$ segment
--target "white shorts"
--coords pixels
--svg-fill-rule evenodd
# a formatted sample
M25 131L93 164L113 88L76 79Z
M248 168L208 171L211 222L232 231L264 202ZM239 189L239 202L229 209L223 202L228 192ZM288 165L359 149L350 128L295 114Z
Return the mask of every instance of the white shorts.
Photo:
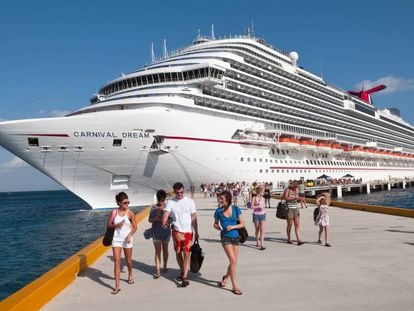
M113 241L112 243L112 247L129 248L133 248L133 242L132 239L130 243L128 243L124 241L120 242L121 241Z

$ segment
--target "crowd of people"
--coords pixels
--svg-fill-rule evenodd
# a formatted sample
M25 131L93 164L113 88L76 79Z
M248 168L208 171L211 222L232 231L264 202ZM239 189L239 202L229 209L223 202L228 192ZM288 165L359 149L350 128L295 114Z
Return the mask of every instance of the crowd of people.
M245 182L237 183L205 184L201 185L200 190L206 197L216 195L218 206L214 213L213 227L220 232L221 245L229 261L226 271L218 283L218 287L225 287L229 278L232 285L232 292L236 295L243 294L237 282L237 265L239 254L239 229L245 227L245 221L242 215L242 209L238 206L243 203L245 207L251 209L255 233L256 248L262 251L266 249L264 244L266 217L266 208L271 208L270 203L272 184L266 182L249 184ZM153 241L155 266L154 279L160 278L161 273L168 272L169 243L172 238L177 263L180 268L180 273L176 279L182 287L187 287L190 283L188 277L191 256L190 251L193 241L198 241L199 237L196 207L194 200L184 195L184 185L178 181L173 187L174 196L167 201L168 193L162 189L156 193L157 203L151 207L148 220L151 224L151 236ZM116 195L117 208L113 210L108 218L107 227L115 229L112 244L114 263L114 272L115 286L111 293L118 294L120 290L121 254L123 249L128 269L128 284L134 284L134 279L132 273L132 258L133 236L137 229L134 214L129 208L129 200L126 193L122 192ZM283 192L282 199L288 206L288 210L286 231L288 244L294 244L290 234L293 225L298 246L303 245L300 229L300 209L306 206L303 188L298 181L290 181ZM321 244L321 235L325 231L325 246L329 247L328 238L329 217L327 210L330 200L330 196L325 194L318 197L317 204L319 211L315 218L315 225L319 226L318 243Z

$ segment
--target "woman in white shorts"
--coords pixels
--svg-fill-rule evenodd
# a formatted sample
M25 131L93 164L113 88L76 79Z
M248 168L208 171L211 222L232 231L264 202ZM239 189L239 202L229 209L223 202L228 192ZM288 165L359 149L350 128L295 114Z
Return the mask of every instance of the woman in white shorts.
M137 229L134 212L129 209L129 200L127 194L123 192L121 192L116 195L116 201L119 207L113 210L108 219L107 226L109 228L115 228L112 244L114 264L115 287L111 293L116 295L120 290L121 255L122 248L124 253L127 264L128 272L128 284L133 284L134 280L132 276L132 253L133 241L132 237Z

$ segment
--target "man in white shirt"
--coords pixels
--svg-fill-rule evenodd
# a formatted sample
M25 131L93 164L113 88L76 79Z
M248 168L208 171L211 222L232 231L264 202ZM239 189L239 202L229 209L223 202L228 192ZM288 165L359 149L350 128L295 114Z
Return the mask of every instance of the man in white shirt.
M181 182L177 182L173 186L175 197L169 201L165 209L162 220L163 227L167 228L167 221L170 214L173 220L173 227L172 234L175 252L177 261L181 269L181 273L177 280L182 282L180 286L185 287L189 285L188 278L188 273L190 261L190 250L192 243L192 228L194 228L195 234L195 240L198 240L198 228L196 212L196 208L193 200L184 196L184 186Z

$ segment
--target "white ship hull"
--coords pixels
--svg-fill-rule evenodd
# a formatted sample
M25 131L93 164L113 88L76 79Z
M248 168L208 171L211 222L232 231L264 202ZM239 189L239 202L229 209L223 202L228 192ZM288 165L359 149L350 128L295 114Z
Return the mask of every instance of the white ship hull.
M170 189L175 181L182 181L188 188L190 184L198 185L205 182L262 181L276 182L302 178L313 179L324 173L334 178L340 178L347 173L369 180L413 175L413 169L378 167L335 167L328 165L304 165L306 159L315 158L316 154L290 150L289 155L271 155L271 145L252 142L244 143L231 138L235 131L246 126L246 121L222 116L209 115L195 111L161 107L152 107L129 111L103 112L78 116L38 120L16 121L0 123L0 138L2 145L30 164L46 174L83 199L93 208L106 208L115 206L114 196L118 191L128 192L133 205L144 205L153 201L154 194L157 189ZM39 135L40 146L27 147L27 136ZM156 148L150 148L155 136L165 136L163 145ZM113 139L122 139L122 147L113 146ZM334 159L331 155L327 160Z

